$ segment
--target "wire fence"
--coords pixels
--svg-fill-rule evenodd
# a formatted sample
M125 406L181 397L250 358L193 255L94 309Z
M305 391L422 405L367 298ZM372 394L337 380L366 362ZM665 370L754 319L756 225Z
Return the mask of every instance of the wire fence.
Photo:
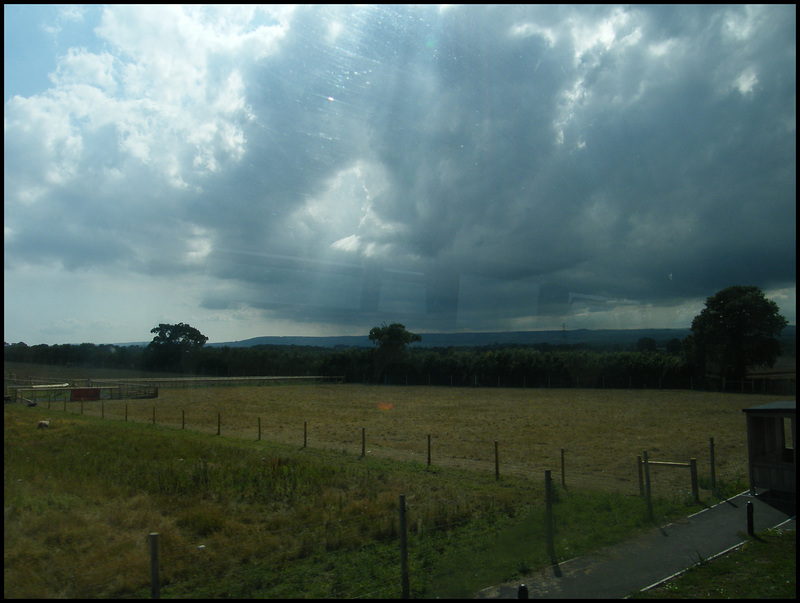
M303 597L347 599L440 597L465 596L458 586L447 586L448 579L471 570L460 563L430 571L431 557L439 555L445 542L478 558L491 556L505 543L497 538L504 525L495 515L479 518L462 519L437 525L426 525L420 521L413 503L408 504L402 494L394 511L377 516L372 513L345 521L316 523L303 526L301 539L284 528L260 531L259 535L265 545L256 551L235 542L213 544L199 537L192 545L173 543L168 534L153 532L144 534L133 556L121 563L109 555L104 562L89 565L78 562L60 569L60 577L72 597L101 598L128 596L159 598L164 595L174 598L205 596L247 598L258 596L293 598ZM560 535L563 518L551 473L548 469L540 481L544 502L537 512L527 512L538 526L535 537L523 541L524 557L557 563L570 557ZM385 525L384 535L366 544L360 544L365 523ZM648 500L643 500L641 509L654 519ZM516 570L532 569L522 560ZM463 529L481 523L481 528Z
M402 521L398 511L381 515L370 513L334 522L309 523L290 534L285 530L254 525L261 546L199 538L190 545L174 541L169 531L159 536L155 567L149 533L144 533L134 552L116 559L113 553L90 565L78 562L60 569L66 594L77 597L160 596L194 596L207 591L217 596L238 597L264 596L336 598L397 598L405 596L427 596L434 557L457 539L459 548L491 556L497 549L496 535L503 523L502 513L488 512L485 517L458 518L451 511L453 501L437 500L432 510L413 500L408 503L406 520ZM532 482L531 500L537 501L533 515L540 529L527 544L529 554L541 559L568 554L558 541L559 526L569 518L559 516L560 507L555 501L551 518L542 513L540 501L548 499L546 473L554 486L568 492L612 492L640 499L641 510L653 519L652 499L665 498L706 499L714 489L719 459L713 438L685 447L692 458L664 458L641 449L641 458L632 457L621 463L587 463L573 455L568 445L562 448L547 444L521 451L510 449L505 442L486 437L470 443L470 453L453 453L437 434L419 433L417 449L396 447L384 434L370 432L364 427L350 426L348 435L337 440L315 441L317 425L311 422L293 426L266 425L260 417L249 417L247 425L227 420L222 412L205 413L195 410L161 408L147 400L121 401L74 401L49 398L45 404L51 410L117 420L252 439L295 443L300 449L309 447L309 433L313 448L340 451L355 455L414 462L444 470L484 474L487 483ZM240 585L240 591L215 591L214 582ZM406 540L407 571L403 569L401 540ZM536 467L524 459L536 449ZM196 583L196 568L202 568L203 583ZM363 544L365 532L372 534L370 544ZM453 595L445 586L440 593ZM548 536L548 525L557 537Z
M126 422L148 423L165 427L243 438L294 444L307 449L311 433L314 448L354 453L364 456L422 463L439 467L494 475L496 480L529 479L534 468L527 458L535 454L538 468L553 467L559 484L564 488L572 486L631 495L643 495L640 459L634 456L622 462L617 459L603 459L601 450L590 467L583 456L577 458L568 447L555 447L550 443L537 444L525 450L509 448L505 442L485 436L474 439L465 446L458 446L457 452L438 434L419 432L414 448L409 448L408 440L394 441L387 434L368 431L366 427L338 426L333 432L326 428L326 439L321 441L315 437L320 425L305 420L302 425L287 426L266 421L259 417L237 418L229 421L223 413L160 407L145 400L121 401L69 401L65 399L47 399L42 408ZM712 437L704 442L695 442L686 447L690 456L686 458L658 458L651 468L655 477L654 486L658 495L691 490L690 459L694 457L696 481L706 490L713 490L719 458L715 456L714 441ZM685 467L687 471L676 471L675 467Z

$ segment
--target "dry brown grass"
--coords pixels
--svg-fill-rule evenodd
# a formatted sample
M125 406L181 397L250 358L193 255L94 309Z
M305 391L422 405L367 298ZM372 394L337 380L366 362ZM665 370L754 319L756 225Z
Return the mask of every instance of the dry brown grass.
M129 421L152 421L154 405L157 424L181 427L181 411L185 412L187 429L216 433L218 412L221 416L221 435L256 439L260 416L262 439L302 446L304 421L308 430L308 446L361 454L361 429L365 429L367 454L404 460L427 461L427 434L431 434L432 464L494 472L494 440L499 442L501 475L525 474L530 476L551 468L555 479L560 479L561 449L565 449L567 483L588 485L630 493L639 492L635 458L646 449L652 460L687 461L697 457L700 477L709 475L709 438L715 438L717 478L730 479L747 474L746 437L743 408L775 400L775 396L725 394L687 391L455 388L346 385L297 385L289 386L182 389L162 389L158 400L105 401L105 418L121 421L127 404ZM654 467L654 483L688 485L688 470ZM84 403L85 414L100 415L100 403ZM68 403L68 410L78 412L78 403Z
M491 490L494 505L520 506L540 496L543 470L552 468L555 481L560 481L560 449L566 449L566 484L579 494L582 487L637 494L636 456L647 449L654 460L683 461L697 457L701 478L708 475L708 439L715 437L718 478L727 480L746 475L746 438L743 408L778 399L773 396L674 391L459 388L344 385L282 385L278 386L162 389L158 399L83 403L84 414L99 417L103 408L106 421L122 422L127 404L129 421L151 423L155 406L157 425L179 430L184 410L187 430L216 434L219 412L224 440L243 451L263 446L230 442L229 438L255 440L260 417L263 440L302 447L304 423L308 422L308 452L277 455L328 463L343 463L360 469L339 471L335 480L315 488L316 497L286 505L249 504L230 497L220 502L202 494L172 498L126 489L125 483L87 473L83 480L51 480L47 471L24 472L34 454L46 468L55 455L52 436L69 431L89 442L88 435L119 436L114 442L176 443L182 440L200 440L205 450L207 437L170 438L170 430L106 429L104 423L77 418L81 403L67 403L68 415L62 413L63 403L29 409L17 404L6 407L6 442L13 441L16 461L11 467L21 479L6 480L6 518L6 590L11 596L38 597L128 596L147 592L146 533L157 530L162 538L164 582L179 585L192 595L193 568L201 563L233 584L251 559L270 567L276 559L295 559L320 542L337 550L362 546L396 502L399 493L407 494L417 525L438 526L466 514L485 510L476 500ZM362 426L366 431L367 456L425 463L427 434L431 434L433 472L418 471L412 466L396 473L368 468L391 463L360 463ZM654 490L657 495L689 490L688 470L653 467ZM499 442L501 481L497 489L493 480L495 439ZM73 439L60 438L61 456L80 459L70 447ZM35 422L46 416L55 420L52 432L36 431ZM340 533L327 533L328 525L345 526ZM475 471L480 479L457 472L456 468ZM131 450L115 444L108 449Z

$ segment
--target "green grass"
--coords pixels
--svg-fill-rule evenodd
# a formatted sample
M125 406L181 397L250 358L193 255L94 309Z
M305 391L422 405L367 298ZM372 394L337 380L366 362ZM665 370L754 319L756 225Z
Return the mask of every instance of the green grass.
M648 599L782 599L796 600L796 530L784 531L776 529L764 532L749 540L740 548L725 555L703 563L660 586L638 594L633 598Z
M544 545L546 540L544 507L542 503L521 509L517 515L496 522L484 532L473 531L463 546L453 548L441 561L425 593L425 597L468 598L486 587L511 580L552 563ZM617 543L632 535L653 527L646 517L646 510L642 499L606 492L572 491L556 488L554 510L555 523L554 548L556 560L567 560L599 548ZM654 515L659 518L673 517L694 512L701 507L685 497L670 500L657 499L654 504Z
M147 533L160 533L162 597L400 597L397 497L404 493L408 506L411 596L464 597L549 564L544 540L542 468L559 466L559 447L567 446L567 486L555 489L556 557L565 560L617 542L651 526L637 492L634 459L644 449L667 461L698 456L701 464L701 495L708 505L710 494L702 473L708 435L717 437L717 495L744 491L741 468L746 465L740 396L687 392L421 388L303 386L161 390L159 399L87 404L82 416L76 403L31 409L14 404L4 408L5 594L9 597L149 597ZM655 517L662 522L700 509L688 496L686 471L664 470L656 474ZM501 479L495 482L492 440L500 440ZM425 436L433 433L433 466L425 464ZM304 421L309 420L309 447L301 450ZM367 456L360 456L362 426L367 427ZM37 420L53 418L50 431L35 430ZM263 441L256 441L256 418L262 418ZM222 437L215 436L218 411L222 416ZM179 429L185 408L187 429ZM151 424L155 404L158 424Z
M4 407L4 592L7 597L141 597L149 595L147 533L160 533L162 597L355 597L394 598L400 596L397 505L400 493L408 502L409 548L412 596L471 596L477 591L548 563L543 536L543 485L539 479L494 479L493 474L354 454L185 431L139 423L129 423L13 405ZM643 502L638 497L557 489L555 554L565 559L620 540L647 526ZM657 516L670 517L694 511L685 500L659 501ZM46 411L52 422L49 431L34 428Z

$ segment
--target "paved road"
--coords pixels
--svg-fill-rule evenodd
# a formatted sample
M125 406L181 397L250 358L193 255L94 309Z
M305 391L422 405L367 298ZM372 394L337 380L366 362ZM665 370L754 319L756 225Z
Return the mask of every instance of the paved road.
M747 502L753 501L755 532L779 526L795 530L795 503L757 496L739 495L687 518L652 531L625 543L606 548L592 555L567 561L512 582L486 589L476 598L503 599L517 598L520 582L528 587L529 598L622 598L652 586L693 566L730 550L747 539Z

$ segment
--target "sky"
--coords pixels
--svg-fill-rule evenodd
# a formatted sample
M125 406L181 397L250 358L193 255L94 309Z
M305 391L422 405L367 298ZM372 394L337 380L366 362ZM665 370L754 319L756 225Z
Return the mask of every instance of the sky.
M270 335L366 335L373 326L400 321L412 332L657 328L688 328L708 298L729 285L758 285L796 325L796 6L553 6L497 5L347 6L140 6L4 5L4 341L37 344L147 342L158 323L188 323L217 343Z

